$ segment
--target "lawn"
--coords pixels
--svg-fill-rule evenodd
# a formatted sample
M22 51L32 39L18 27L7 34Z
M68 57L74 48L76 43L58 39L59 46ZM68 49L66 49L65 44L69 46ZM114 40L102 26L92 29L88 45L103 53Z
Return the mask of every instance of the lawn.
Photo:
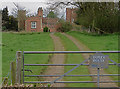
M74 43L65 36L59 33L56 33L56 35L60 37L62 41L63 45L64 44L66 52L67 51L79 51L79 50ZM78 64L82 62L83 60L84 62L84 60L81 54L67 54L66 57L65 64ZM69 75L81 75L79 74L83 75L81 74L87 74L85 75L89 74L88 69L86 66L81 66L79 67L68 74ZM93 79L90 77L64 77L64 80L67 81L90 81ZM91 83L90 84L86 83L71 83L67 84L67 87L94 87L95 85ZM64 71L66 72L73 68L75 66L65 66L64 68L66 69Z
M10 63L11 61L15 61L16 55L16 51L49 51L54 50L54 45L52 40L49 35L49 33L11 33L3 32L2 37L2 76L5 77L8 73L10 70ZM68 32L67 34L71 35L82 42L83 43L91 50L97 50L95 51L104 50L118 50L118 35L113 34L109 35L104 35L100 36L96 35L96 36L85 34L79 32L71 31L73 32ZM38 55L32 54L30 55L26 54L25 57L25 64L29 63L34 64L43 64L41 63L47 64L49 61L50 57L51 56L46 54L44 55L42 54ZM74 43L65 36L59 33L56 33L56 36L58 36L61 38L62 42L64 45L66 50L69 51L77 51L79 50ZM66 57L65 64L76 64L80 63L84 60L80 54L67 54ZM42 67L25 67L25 69L30 69L34 73L28 72L26 70L25 75L33 75L33 74L37 75L41 74L45 71L46 67L40 66ZM93 79L90 77L64 77L64 80L69 81L90 81ZM70 73L69 72L70 76L72 74L89 74L87 67L83 66L81 66ZM89 84L80 84L70 83L72 84L67 84L68 87L94 87L95 85L91 83ZM118 67L114 66L109 66L109 68L105 70L110 74L114 73L112 74L118 73ZM118 54L106 54L109 55L111 59L112 59L116 62L118 62ZM25 80L31 80L29 81L39 80L43 80L40 78L25 78ZM65 72L66 72L73 68L73 66L65 66ZM111 77L116 80L119 78L115 77Z
M52 39L50 38L49 33L9 33L3 32L2 37L2 65L2 76L5 77L10 69L10 63L11 61L15 61L16 55L16 51L41 51L54 50L53 43ZM33 64L48 63L48 62L50 58L49 58L50 56L46 54L45 55L41 54L43 55L36 54L38 55L33 54L29 55L26 54L25 57L25 64L29 63ZM33 73L29 72L25 72L26 76L28 73L29 75L32 74L36 74L34 75L38 74L38 75L44 71L45 67L25 67L25 69L29 69L32 70ZM28 80L35 80L39 78L33 79L32 78ZM29 78L24 79L26 80Z
M116 34L103 35L99 36L101 35L92 35L79 32L73 31L66 33L74 37L80 41L87 46L90 50L97 51L103 51L101 50L106 51L110 50L109 51L111 50L112 51L117 51L118 49L118 35ZM118 72L118 67L116 66L109 66L109 68L105 70L109 73L112 74L117 74ZM109 54L110 59L115 60L113 61L118 62L118 54L109 53L111 54L106 53L108 56ZM116 80L119 78L117 77L111 77Z

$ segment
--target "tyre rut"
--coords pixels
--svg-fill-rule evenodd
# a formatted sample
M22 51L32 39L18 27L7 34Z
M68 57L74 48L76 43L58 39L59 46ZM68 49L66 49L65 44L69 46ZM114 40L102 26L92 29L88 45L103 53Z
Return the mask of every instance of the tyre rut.
M74 44L78 47L80 51L90 51L90 49L80 42L80 41L73 37L67 34L63 33L62 34L64 35L68 38L73 41ZM117 84L115 83L100 83L100 87L117 87ZM114 81L110 78L112 77L106 76L100 76L100 81ZM97 69L88 67L88 70L90 74L97 74ZM83 54L81 55L85 58L83 59L88 59L90 54ZM100 74L106 74L106 72L102 69L100 69ZM93 81L97 81L97 77L92 77ZM97 87L97 84L96 85Z

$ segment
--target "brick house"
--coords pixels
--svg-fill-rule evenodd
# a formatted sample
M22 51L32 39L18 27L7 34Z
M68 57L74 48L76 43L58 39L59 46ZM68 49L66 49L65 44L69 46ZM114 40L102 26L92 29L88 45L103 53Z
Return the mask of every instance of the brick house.
M79 9L75 8L66 8L66 21L71 22L69 23L74 23L74 21L75 21L77 16L76 11Z
M38 11L36 16L26 17L25 24L25 30L28 32L32 32L30 31L35 32L43 32L43 29L46 25L48 27L50 32L56 32L57 27L59 27L59 24L57 24L59 20L58 18L53 18L43 17L43 11L41 7L37 9L39 10ZM69 23L73 23L75 20L77 15L76 14L76 10L78 9L74 8L66 8L66 21L71 22Z
M25 21L25 30L28 32L32 32L30 31L35 32L43 32L43 29L46 25L48 27L50 32L55 32L56 31L57 23L59 19L57 18L51 18L43 17L43 11L41 7L39 9L38 7L38 12L36 16L27 17Z

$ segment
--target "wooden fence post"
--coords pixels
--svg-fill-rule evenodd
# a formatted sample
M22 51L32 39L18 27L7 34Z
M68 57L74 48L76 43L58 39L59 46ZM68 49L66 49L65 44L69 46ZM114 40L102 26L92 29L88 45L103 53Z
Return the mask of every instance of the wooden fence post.
M17 84L21 84L21 64L22 66L21 62L22 58L21 60L22 56L22 52L21 51L17 51L16 56L17 54L16 67L16 82Z
M15 85L16 77L16 63L15 62L11 62L11 73L12 85Z
M3 79L3 83L2 86L7 86L8 84L8 77L4 77Z

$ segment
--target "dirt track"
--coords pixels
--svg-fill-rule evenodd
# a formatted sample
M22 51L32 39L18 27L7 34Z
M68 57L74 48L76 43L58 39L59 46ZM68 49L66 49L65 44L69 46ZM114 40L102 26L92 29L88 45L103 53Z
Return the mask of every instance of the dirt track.
M64 34L62 35L64 35L69 38L69 39L73 41L74 44L78 47L80 51L90 51L90 49L88 48L83 44L79 41L73 37L67 34L62 33ZM100 83L100 87L117 87L117 84L115 83ZM112 78L108 76L107 76L100 77L100 80L103 81L114 81L111 79ZM97 74L97 70L96 69L88 68L88 69L91 75L92 74ZM90 56L87 54L82 54L82 56L86 59ZM108 74L103 70L104 69L100 70L100 74ZM97 81L97 77L92 77L93 81ZM96 86L97 86L97 85L96 84Z
M64 67L62 66L49 66L47 69L46 73L44 74L49 75L60 75L64 74ZM55 49L54 47L55 51L64 51L64 47L61 42L60 38L55 36L54 34L50 34L51 38L53 39L54 45ZM54 54L51 60L52 64L64 64L65 55L63 54ZM65 84L61 83L56 83L51 86L55 87L65 87ZM46 76L45 81L52 81L56 79L57 78L59 77L47 77ZM62 80L57 80L59 81L63 80L61 79Z

